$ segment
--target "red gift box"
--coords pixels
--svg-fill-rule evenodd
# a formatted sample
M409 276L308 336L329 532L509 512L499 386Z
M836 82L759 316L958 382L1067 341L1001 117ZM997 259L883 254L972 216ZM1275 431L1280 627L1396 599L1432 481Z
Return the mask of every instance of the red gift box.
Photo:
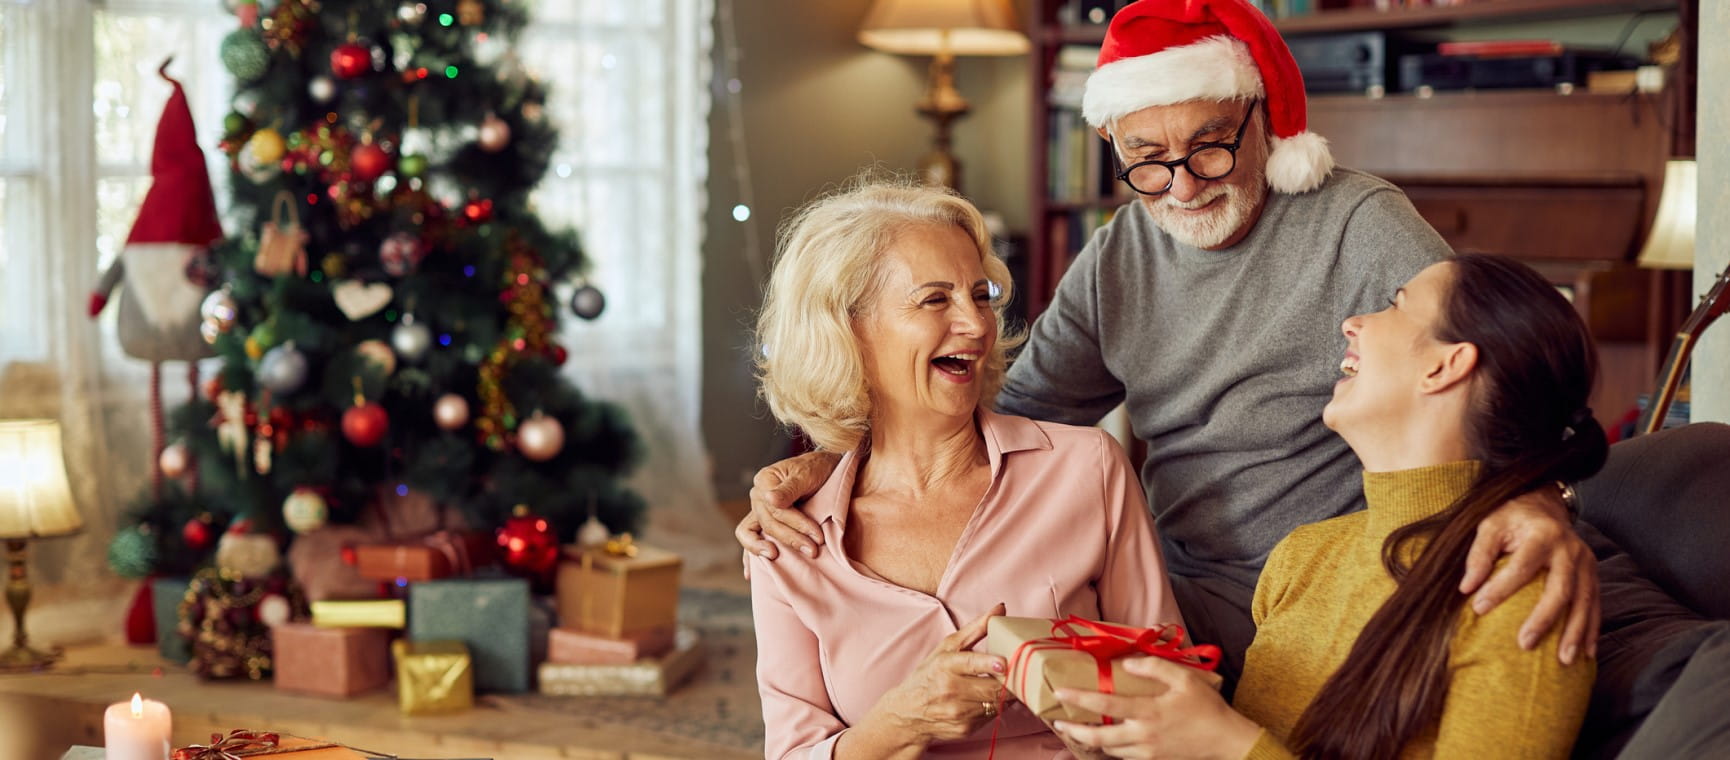
M675 638L675 627L662 626L629 633L618 638L584 632L572 629L556 628L549 631L547 662L558 664L630 664L643 659L658 657L672 650Z
M490 536L483 533L448 531L439 531L420 538L384 544L359 545L355 547L356 572L363 578L380 581L426 581L470 574L475 568L492 564L496 558L496 548Z
M380 628L338 628L320 627L305 623L285 623L272 628L275 687L282 690L328 696L345 697L382 687L390 680L390 665L388 650L390 631Z

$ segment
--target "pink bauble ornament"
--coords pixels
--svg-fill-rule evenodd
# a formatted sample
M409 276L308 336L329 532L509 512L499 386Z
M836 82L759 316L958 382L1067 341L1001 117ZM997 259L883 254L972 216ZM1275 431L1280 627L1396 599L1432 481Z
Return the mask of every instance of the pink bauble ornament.
M494 114L489 113L480 126L477 142L484 151L491 152L500 152L508 146L511 138L511 130L508 124Z
M557 456L562 449L565 435L562 426L557 419L536 412L531 418L523 422L517 429L517 446L525 458L535 461L547 461Z
M470 408L467 400L463 396L454 393L443 395L436 400L433 412L435 423L442 429L448 431L458 430L468 423L470 412Z
M189 464L189 455L184 444L176 442L164 448L159 456L158 465L164 475L171 478L178 478L186 472Z

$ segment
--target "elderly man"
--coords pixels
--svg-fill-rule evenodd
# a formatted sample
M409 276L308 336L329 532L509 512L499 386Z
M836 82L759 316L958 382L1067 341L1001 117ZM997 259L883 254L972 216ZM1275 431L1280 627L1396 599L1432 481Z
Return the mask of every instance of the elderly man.
M1321 424L1320 413L1339 375L1339 321L1346 316L1379 309L1405 280L1451 251L1396 187L1373 176L1334 166L1324 139L1307 131L1303 82L1289 51L1265 17L1240 0L1139 0L1115 15L1085 92L1082 110L1125 167L1118 177L1139 195L1093 236L1066 274L1010 372L996 404L1005 412L1072 424L1092 424L1119 403L1126 403L1136 436L1148 445L1142 476L1184 617L1197 640L1221 644L1229 684L1254 633L1248 609L1261 565L1275 543L1296 527L1362 508L1360 466L1344 442ZM1573 531L1560 497L1549 491L1507 504L1482 525L1462 587L1484 613L1543 570L1550 571L1543 600L1520 631L1521 645L1530 647L1568 611L1559 657L1566 663L1595 650L1597 575L1591 553ZM834 465L834 456L814 454L779 463L758 474L752 513L738 528L741 544L767 558L777 551L758 529L787 546L814 554L820 533L792 502L818 488ZM1495 560L1510 555L1492 577Z

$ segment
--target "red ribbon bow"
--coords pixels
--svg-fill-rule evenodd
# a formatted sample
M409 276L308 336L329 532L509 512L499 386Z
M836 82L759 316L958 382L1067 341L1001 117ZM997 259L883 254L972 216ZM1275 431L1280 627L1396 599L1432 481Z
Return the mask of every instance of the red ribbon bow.
M218 733L212 733L209 745L200 745L196 744L174 750L170 760L242 760L243 756L274 749L279 745L280 738L277 733L234 729L226 737Z

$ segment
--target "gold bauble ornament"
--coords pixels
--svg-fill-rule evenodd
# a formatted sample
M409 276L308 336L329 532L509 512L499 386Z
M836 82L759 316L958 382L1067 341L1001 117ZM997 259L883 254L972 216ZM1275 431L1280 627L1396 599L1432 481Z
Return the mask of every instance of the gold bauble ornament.
M248 141L245 147L255 161L261 165L274 164L280 160L286 151L286 143L281 133L272 128L266 127L257 130Z
M550 460L559 454L563 447L565 435L562 426L556 418L548 417L537 411L531 418L523 422L517 429L517 446L525 458L539 462Z
M158 465L163 475L172 478L178 478L186 472L190 459L189 454L184 444L179 442L166 446L159 455Z

